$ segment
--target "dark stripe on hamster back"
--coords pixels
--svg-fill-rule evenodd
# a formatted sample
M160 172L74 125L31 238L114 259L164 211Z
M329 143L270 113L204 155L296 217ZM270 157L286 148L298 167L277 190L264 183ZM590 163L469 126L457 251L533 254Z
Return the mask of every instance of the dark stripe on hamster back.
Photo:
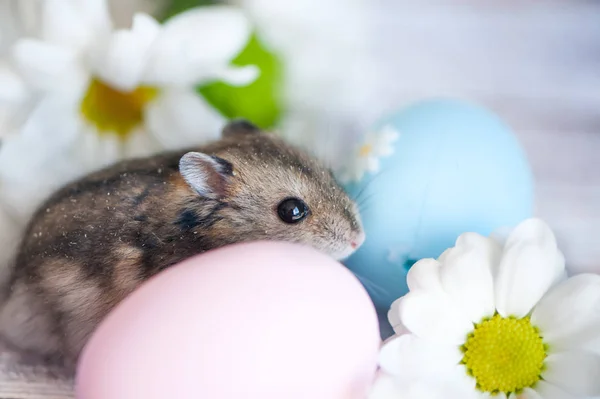
M202 224L197 214L191 209L184 209L179 215L179 216L175 223L181 230L191 230L201 225Z
M136 196L133 200L133 204L134 206L138 206L147 198L150 193L151 192L150 187L146 187L142 193Z
M155 236L151 235L142 238L135 243L136 247L143 251L139 274L144 278L150 277L158 272L167 268L194 255L204 252L214 244L205 236L188 231L176 236L172 236L161 242Z
M182 231L189 231L201 226L207 228L211 227L214 223L220 219L218 212L228 206L226 202L217 202L210 213L205 216L198 215L193 209L185 208L180 211L179 216L175 223Z

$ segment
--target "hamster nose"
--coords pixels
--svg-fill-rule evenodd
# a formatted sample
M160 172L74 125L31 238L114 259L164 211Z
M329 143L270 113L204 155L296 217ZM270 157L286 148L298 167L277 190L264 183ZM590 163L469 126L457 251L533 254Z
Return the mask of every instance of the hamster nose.
M360 247L364 242L366 237L364 232L360 232L351 242L351 247L354 249L356 249Z

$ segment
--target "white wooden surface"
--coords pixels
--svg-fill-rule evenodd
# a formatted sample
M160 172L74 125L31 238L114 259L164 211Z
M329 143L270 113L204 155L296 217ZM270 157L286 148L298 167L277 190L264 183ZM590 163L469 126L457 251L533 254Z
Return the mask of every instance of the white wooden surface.
M547 220L555 230L571 269L575 271L592 270L600 271L600 1L520 1L512 0L492 1L372 0L372 55L377 61L380 72L377 107L383 112L422 97L445 95L473 99L489 107L499 114L513 127L527 152L536 178L537 214Z

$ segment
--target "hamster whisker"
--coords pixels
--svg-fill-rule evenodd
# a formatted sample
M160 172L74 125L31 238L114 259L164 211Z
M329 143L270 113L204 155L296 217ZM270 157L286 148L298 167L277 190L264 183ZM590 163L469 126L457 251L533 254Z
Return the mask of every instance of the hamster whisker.
M372 179L368 181L367 182L361 189L353 199L357 204L360 202L360 198L362 194L364 194L366 190L369 186L373 179Z
M353 273L365 288L373 294L376 295L386 295L387 293L386 289L384 288L380 285L374 282L370 279L364 276L353 271Z
M359 202L360 200L360 196L366 192L367 188L369 188L372 183L381 177L385 173L390 171L388 170L383 170L378 172L367 181L358 193L354 198L354 201Z
M364 198L359 202L357 202L357 206L359 210L359 212L363 212L366 208L366 207L369 203L369 201L373 199L375 196L375 194L372 194Z

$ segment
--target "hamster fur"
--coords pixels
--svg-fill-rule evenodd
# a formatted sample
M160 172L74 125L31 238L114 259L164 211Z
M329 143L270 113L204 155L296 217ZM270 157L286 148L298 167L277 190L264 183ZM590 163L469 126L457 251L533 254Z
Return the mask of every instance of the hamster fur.
M331 172L306 153L285 143L275 135L263 132L246 120L234 120L225 126L220 140L201 148L165 153L146 158L125 161L89 175L64 187L48 199L33 217L26 231L11 272L9 286L0 302L0 337L21 352L43 357L72 369L92 332L109 311L143 282L167 267L199 253L229 244L253 240L282 240L309 245L339 260L348 256L360 246L365 238L357 207L336 182Z

